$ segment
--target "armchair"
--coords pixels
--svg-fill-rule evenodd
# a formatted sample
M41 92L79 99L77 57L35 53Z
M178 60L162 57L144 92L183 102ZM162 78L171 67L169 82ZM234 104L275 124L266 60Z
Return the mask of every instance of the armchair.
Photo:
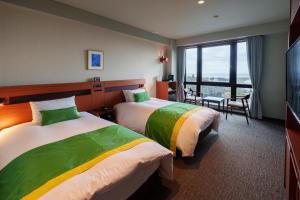
M227 121L227 117L229 108L230 108L231 114L232 116L232 110L235 109L242 110L246 118L247 123L249 126L248 116L252 119L250 110L248 101L250 98L250 94L243 96L238 96L234 99L232 98L228 98L227 101L226 118Z
M184 102L186 103L190 103L190 104L194 103L196 105L198 103L200 104L202 100L203 96L203 94L199 92L200 93L198 93L191 88L187 89L186 87L184 90L185 97Z

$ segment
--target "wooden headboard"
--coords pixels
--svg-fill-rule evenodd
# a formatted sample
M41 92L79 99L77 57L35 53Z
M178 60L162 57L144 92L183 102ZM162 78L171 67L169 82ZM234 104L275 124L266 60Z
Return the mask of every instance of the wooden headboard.
M0 130L9 127L22 123L29 122L32 120L32 116L29 101L41 101L75 96L76 103L79 111L87 111L99 108L103 106L111 107L118 103L125 101L122 90L127 89L135 89L144 87L145 81L144 79L135 79L133 80L103 81L101 82L87 82L73 83L55 84L33 85L0 87L0 99L5 99L5 104L0 107Z

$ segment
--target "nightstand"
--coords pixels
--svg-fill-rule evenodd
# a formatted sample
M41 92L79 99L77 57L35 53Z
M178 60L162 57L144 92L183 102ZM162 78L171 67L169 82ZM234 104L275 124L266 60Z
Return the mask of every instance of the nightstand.
M88 111L90 113L94 115L103 119L105 119L112 122L116 122L113 108L105 107L103 107L101 108Z

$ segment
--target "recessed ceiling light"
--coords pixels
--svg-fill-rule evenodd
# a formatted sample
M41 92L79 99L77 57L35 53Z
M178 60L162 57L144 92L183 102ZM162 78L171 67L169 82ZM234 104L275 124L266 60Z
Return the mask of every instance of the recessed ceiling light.
M198 3L200 5L205 3L205 1L203 0L199 0Z

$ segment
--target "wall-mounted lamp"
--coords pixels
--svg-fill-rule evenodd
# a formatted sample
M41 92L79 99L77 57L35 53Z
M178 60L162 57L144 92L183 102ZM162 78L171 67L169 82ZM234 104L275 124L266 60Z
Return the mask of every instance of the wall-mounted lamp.
M2 106L6 103L6 99L4 98L0 98L0 106Z
M168 58L165 56L160 56L159 59L161 63L167 63L168 62Z

